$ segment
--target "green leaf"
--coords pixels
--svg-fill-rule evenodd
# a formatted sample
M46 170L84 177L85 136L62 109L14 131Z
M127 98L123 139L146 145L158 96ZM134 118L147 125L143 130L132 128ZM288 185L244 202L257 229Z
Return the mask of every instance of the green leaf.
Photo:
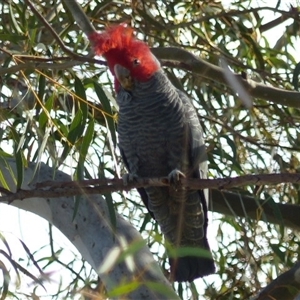
M86 129L85 133L84 133L80 149L80 156L79 161L85 161L87 153L93 139L94 133L94 128L95 124L93 119L90 119L89 122L88 126Z
M75 80L75 92L76 94L81 100L78 100L79 106L81 110L83 115L83 119L86 119L88 116L88 105L86 101L86 92L83 84L81 80L76 76L74 76Z
M16 128L10 127L10 130L12 134L14 141L14 156L16 161L17 173L17 183L16 181L17 189L19 189L20 188L23 182L24 176L24 164L22 151L21 149L22 141L19 136L15 129Z
M112 195L113 194L108 193L104 194L109 214L111 228L114 233L116 230L116 226L117 222L115 209L114 204L113 197L112 199Z
M147 225L151 220L152 218L150 214L151 213L146 213L144 218L143 221L143 222L139 230L141 232L143 232L145 229Z
M204 249L200 249L196 247L181 247L175 248L171 246L168 246L168 253L170 257L178 257L191 256L202 257L211 258L211 256L210 251Z
M15 151L15 155L17 170L17 189L20 189L23 182L24 176L24 169L23 156L21 151L20 150L16 152Z
M44 75L42 74L39 75L38 93L38 99L39 97L40 101L43 101L43 98L45 93L46 79Z
M85 133L83 136L82 142L79 151L80 156L79 158L79 162L78 162L76 175L78 180L84 179L84 166L87 153L94 135L94 120L92 119L91 118ZM73 221L78 211L81 199L80 195L75 197L75 202L73 214Z
M2 171L0 168L0 182L2 187L8 190L10 190L8 184L7 184L5 176L4 176Z
M77 167L77 179L84 179L84 165L88 151L89 148L91 144L94 134L94 120L92 119L90 119L90 121L86 130L83 136L82 142L80 145L79 152L80 156L79 157L79 161Z
M64 161L67 156L77 140L77 138L81 136L83 132L84 128L83 119L83 115L81 110L78 110L71 124L70 129L67 136L67 141L65 144L63 152L60 159L62 161Z
M152 291L156 291L160 293L160 294L165 296L169 298L169 299L173 299L176 297L177 299L177 296L174 291L171 287L167 286L163 283L157 282L151 282L147 281L146 283L145 281L145 285L151 289Z
M279 222L280 220L280 232L283 237L284 235L284 230L285 226L282 215L277 203L276 203L272 197L272 196L267 193L264 193L264 197L266 200L265 202L267 207L268 205L272 210L274 215Z
M9 42L17 43L24 40L27 40L27 37L23 35L9 34L0 34L0 40L3 41L11 41Z
M113 113L111 107L110 102L106 94L99 83L95 81L94 80L94 85L95 91L98 97L98 98L102 104L104 112L108 113L106 114L104 114L105 120L106 119L111 138L113 143L114 147L116 147L116 134L115 123L113 117Z
M19 25L19 23L16 18L15 15L15 13L13 9L11 3L9 6L10 10L9 8L10 17L12 22L11 25L13 25L13 26L15 30L16 31L21 34L23 34L23 31Z
M270 243L270 246L273 251L276 255L281 261L283 263L285 263L285 251L283 251L280 249L281 245L280 243L278 244Z
M39 124L40 128L44 128L46 125L48 121L49 117L49 113L53 106L54 100L54 95L52 94L48 99L44 105L44 107L46 110L45 112L44 110L40 113L39 120Z
M0 165L5 166L5 169L7 169L10 175L12 181L15 183L17 182L17 179L15 178L15 174L8 162L5 159L5 157L9 157L5 155L3 157L1 154L0 159ZM8 184L7 180L8 180L7 176L4 176L4 175L0 168L0 182L3 187L8 190L11 190L11 188ZM10 158L12 158L11 156Z
M293 74L292 83L296 91L297 90L298 92L299 88L299 80L300 66L300 62L296 64Z
M63 136L66 137L67 137L69 130L67 126L59 119L53 120L52 118L52 121L55 125L60 131Z
M76 95L80 97L81 99L86 100L86 96L85 89L83 85L81 80L76 76L74 76L75 80L75 91Z
M123 295L127 295L127 294L132 292L136 290L142 284L139 282L134 281L126 284L124 284L118 285L117 287L111 290L107 293L107 296L110 298L118 298Z
M3 278L1 292L2 292L1 296L1 300L4 300L8 294L10 281L11 281L10 272L6 267L4 263L0 259L0 270L2 271L2 275L1 277ZM0 250L0 254L2 253L3 255L4 251L2 250Z
M83 114L81 110L78 110L71 124L69 132L67 137L69 142L72 144L74 144L77 139L77 138L81 136L84 130L83 119Z

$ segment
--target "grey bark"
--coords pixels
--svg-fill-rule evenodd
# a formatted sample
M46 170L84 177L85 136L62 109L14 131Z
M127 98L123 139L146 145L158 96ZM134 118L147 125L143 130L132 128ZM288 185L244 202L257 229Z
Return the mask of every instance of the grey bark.
M11 203L15 207L32 212L47 220L55 226L71 241L81 254L85 260L89 262L94 269L99 275L109 292L110 291L121 284L124 279L128 282L132 279L138 280L141 284L136 290L125 295L126 299L179 299L157 264L147 246L143 245L140 249L122 262L116 262L111 254L113 249L117 252L124 253L125 248L134 242L143 242L141 236L133 226L118 215L116 217L116 228L114 233L111 227L111 223L106 203L104 199L99 195L81 195L80 203L78 211L73 221L74 205L74 197L48 198L33 198L22 200L18 200ZM61 171L55 170L47 165L42 163L38 166L33 163L29 163L29 167L24 170L24 181L21 187L23 189L31 189L37 182L54 179L58 181L66 181L71 180L70 176ZM9 159L1 162L0 169L11 191L15 193L16 189L17 167L14 159ZM161 283L163 287L160 291L154 290L147 286L147 282Z

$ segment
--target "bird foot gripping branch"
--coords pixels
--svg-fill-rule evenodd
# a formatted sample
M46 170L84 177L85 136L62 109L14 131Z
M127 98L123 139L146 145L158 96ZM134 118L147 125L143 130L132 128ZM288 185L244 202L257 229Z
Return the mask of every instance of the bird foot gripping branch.
M181 179L186 177L180 170L176 169L174 169L169 173L168 178L171 189L172 188L176 191L181 188L182 188Z
M187 95L173 86L161 68L160 63L151 52L148 44L133 38L133 29L123 24L109 28L101 33L93 33L89 38L97 55L105 56L109 68L115 79L115 86L119 108L118 130L120 151L125 165L129 172L141 178L165 177L169 174L170 183L176 187L184 175L181 170L192 178L206 178L207 166L202 157L206 156L201 126L195 110ZM215 267L207 240L207 210L208 200L202 190L196 191L188 191L172 192L170 187L157 187L137 188L152 217L158 222L165 237L175 250L184 247L196 249L193 253L183 254L170 257L171 278L176 281L192 281L197 278L211 274L215 271ZM200 256L204 252L209 254Z
M122 176L124 186L126 186L130 183L134 182L138 177L136 174L131 173L127 173Z

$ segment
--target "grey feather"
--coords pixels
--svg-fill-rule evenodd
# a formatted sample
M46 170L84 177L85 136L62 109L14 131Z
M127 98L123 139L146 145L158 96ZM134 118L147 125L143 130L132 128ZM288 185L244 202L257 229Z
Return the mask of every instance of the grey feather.
M203 139L203 132L195 110L186 94L176 89L170 82L162 70L158 70L147 82L134 81L134 88L131 92L121 88L116 99L119 105L119 118L118 123L119 145L124 161L129 172L139 177L158 177L167 176L174 170L179 170L188 177L199 178L206 178L207 172L206 152ZM192 191L181 189L176 191L171 187L152 187L144 189L139 189L142 199L153 217L154 216L167 240L176 247L180 246L197 247L210 251L206 234L208 221L207 216L208 191ZM213 273L215 269L214 263L211 257L187 256L189 257L170 258L172 278L177 281L191 281L197 278Z

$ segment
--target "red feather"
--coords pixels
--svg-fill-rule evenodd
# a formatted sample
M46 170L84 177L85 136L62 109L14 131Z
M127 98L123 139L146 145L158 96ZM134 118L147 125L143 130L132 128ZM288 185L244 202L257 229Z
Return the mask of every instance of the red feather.
M141 81L147 81L160 67L159 62L151 52L147 44L134 38L132 28L123 23L122 24L107 28L103 33L94 33L89 36L89 39L93 45L96 54L104 56L108 63L109 68L114 76L114 65L119 64L131 71L131 75ZM137 59L140 63L138 66L133 62Z
M113 49L121 49L129 47L133 38L133 29L129 27L124 23L115 26L107 28L107 30L102 33L94 33L88 37L92 41L94 45L94 50L97 55L105 55L109 51Z

